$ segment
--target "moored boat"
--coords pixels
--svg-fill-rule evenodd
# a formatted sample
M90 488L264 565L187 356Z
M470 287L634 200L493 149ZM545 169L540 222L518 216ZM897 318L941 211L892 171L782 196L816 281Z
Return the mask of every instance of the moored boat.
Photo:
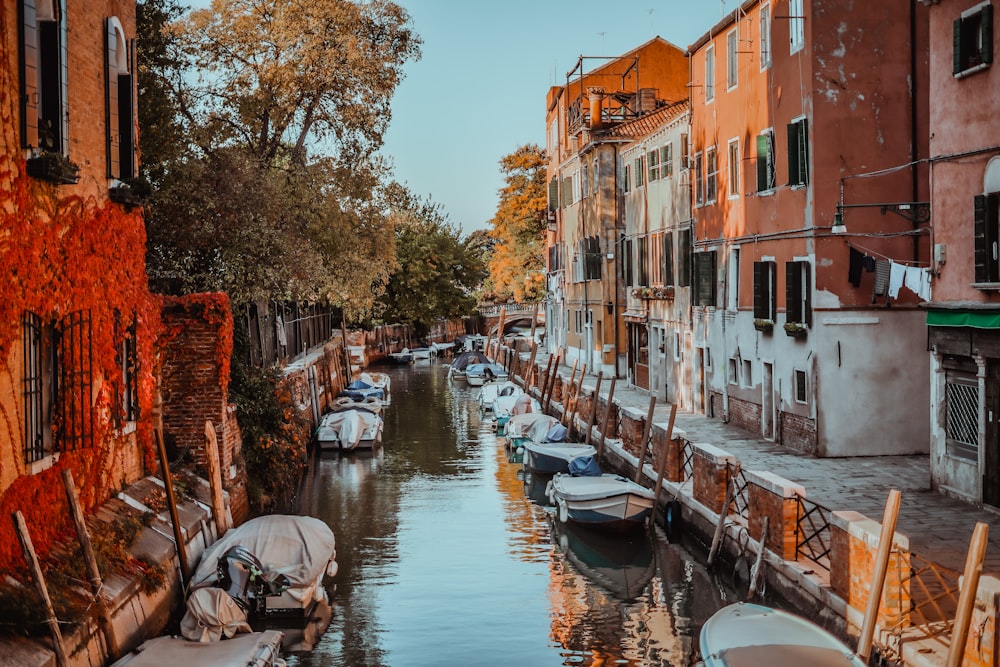
M569 473L569 465L572 460L581 457L593 457L596 453L596 449L592 446L581 443L548 443L530 442L524 444L524 466L531 471L541 474Z
M167 665L181 665L185 667L284 667L286 663L279 656L283 633L276 630L267 630L263 632L241 634L225 640L206 642L193 641L177 636L161 636L147 640L131 652L112 664L112 667L161 667Z
M491 363L487 356L478 350L470 350L461 353L453 359L449 367L449 377L453 379L466 379L466 369L470 364L485 363Z
M377 399L368 399L356 401L343 397L336 401L332 411L323 415L315 433L315 439L321 449L335 449L345 451L352 451L362 449L371 449L381 442L384 425L384 421L381 415L382 405Z
M475 397L481 411L488 413L493 411L495 402L498 396L511 396L515 397L522 394L523 390L516 384L508 380L498 380L484 383Z
M390 399L390 387L391 383L390 376L384 373L374 373L362 372L359 377L351 382L338 396L347 397L356 400L363 400L367 398L376 398L387 404Z
M482 386L489 381L504 381L508 379L508 374L505 368L500 364L489 362L469 364L465 370L466 381L471 386Z
M432 354L432 349L429 347L421 347L410 350L414 361L430 360Z
M563 522L571 521L596 527L613 528L627 528L644 524L652 512L654 495L652 491L620 475L606 473L595 476L575 476L567 474L558 474L553 477L549 491L551 501L556 505L558 518Z
M777 609L750 603L737 603L723 608L710 617L701 628L700 640L701 666L706 667L737 667L745 665L808 665L818 667L862 667L867 664L849 648L824 629L801 617Z
M408 348L404 348L398 352L388 354L389 359L396 364L403 365L413 362L414 358L412 351Z

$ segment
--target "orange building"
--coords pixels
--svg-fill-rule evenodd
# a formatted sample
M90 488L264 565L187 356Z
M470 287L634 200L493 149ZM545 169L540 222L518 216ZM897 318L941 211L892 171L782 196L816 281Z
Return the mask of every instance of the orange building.
M566 84L549 90L546 113L549 196L549 229L548 298L546 318L548 340L564 351L563 360L587 366L588 371L622 375L626 364L624 314L627 303L620 279L622 266L620 244L624 228L624 215L618 200L621 191L618 150L631 139L612 133L613 128L687 98L687 65L683 50L657 37L616 59L581 57L567 76Z
M0 74L3 78L2 125L0 236L0 361L0 415L0 572L25 569L9 517L17 509L26 517L35 545L42 554L70 522L60 472L71 469L85 506L90 509L143 472L151 439L153 382L153 339L159 327L159 306L146 289L144 220L125 181L136 174L135 51L135 4L129 0L4 0L0 23L4 45Z
M1000 413L1000 221L1000 128L995 115L1000 106L1000 71L993 62L998 43L994 5L989 2L946 0L922 0L930 14L930 122L931 208L933 219L934 292L927 314L931 372L931 466L933 485L950 494L1000 508L1000 429L997 424Z
M795 449L822 456L897 454L928 451L928 364L923 361L926 339L919 302L929 300L930 262L926 170L917 163L927 157L927 9L906 0L888 0L858 8L816 0L747 0L690 46L692 203L694 208L693 315L695 366L705 369L705 410ZM904 276L913 290L896 283Z

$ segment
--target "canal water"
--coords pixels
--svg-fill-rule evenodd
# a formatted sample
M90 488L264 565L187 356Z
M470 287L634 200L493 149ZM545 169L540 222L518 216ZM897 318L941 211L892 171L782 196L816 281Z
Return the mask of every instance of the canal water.
M622 537L563 527L546 504L543 484L507 461L502 442L474 403L477 389L449 380L445 361L434 361L384 369L392 376L391 406L386 409L383 447L380 452L343 455L327 453L316 456L299 496L298 512L324 519L335 531L339 571L334 580L330 625L308 650L290 654L289 665L367 667L499 665L535 666L690 665L701 624L720 607L735 600L726 580L705 570L701 546L670 543L658 529Z

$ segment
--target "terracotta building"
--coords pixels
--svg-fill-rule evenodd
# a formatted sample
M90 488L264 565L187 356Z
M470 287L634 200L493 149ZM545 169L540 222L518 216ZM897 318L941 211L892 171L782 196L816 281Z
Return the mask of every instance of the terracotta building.
M924 1L930 16L930 120L931 210L933 218L933 267L935 274L933 299L926 307L927 336L930 350L931 470L935 486L946 493L1000 508L1000 428L1000 262L997 249L1000 242L1000 129L994 116L1000 105L1000 72L992 62L997 46L997 27L993 3L947 0Z
M724 418L792 448L821 456L919 453L928 450L928 369L922 303L930 298L931 265L927 172L921 161L927 157L927 9L906 0L889 0L851 9L843 3L815 0L745 1L689 47L691 81L691 181L694 224L693 285L694 366L704 372L703 401L708 415Z

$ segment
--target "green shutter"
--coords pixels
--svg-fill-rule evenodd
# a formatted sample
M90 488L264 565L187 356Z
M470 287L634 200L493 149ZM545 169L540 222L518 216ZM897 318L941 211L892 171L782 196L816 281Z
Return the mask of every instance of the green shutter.
M981 12L981 34L982 40L981 61L984 65L992 62L993 44L993 12L992 5L987 4L982 7Z
M768 184L768 173L767 164L768 144L766 135L762 134L757 136L756 140L757 168L757 184L756 191L761 192L769 189Z
M19 5L20 33L19 37L20 45L20 118L22 147L35 148L39 145L38 128L39 109L37 105L38 95L37 89L39 60L36 9L34 0L23 0Z
M548 194L548 211L554 211L559 208L558 195L558 177L554 177L549 181Z
M770 314L765 311L763 284L765 276L765 264L762 262L753 262L753 311L755 319L768 319Z
M662 239L663 273L663 280L665 285L674 285L673 264L674 266L673 255L673 243L672 234L668 232L664 234Z
M989 282L989 271L991 252L986 239L986 195L975 195L974 200L974 277L976 283L984 283Z
M953 74L956 75L960 73L964 70L964 66L962 50L962 19L960 18L953 21Z
M786 262L786 322L803 322L801 303L802 290L801 279L801 263L797 262Z
M678 234L678 286L691 286L691 268L692 256L691 229L683 229Z

